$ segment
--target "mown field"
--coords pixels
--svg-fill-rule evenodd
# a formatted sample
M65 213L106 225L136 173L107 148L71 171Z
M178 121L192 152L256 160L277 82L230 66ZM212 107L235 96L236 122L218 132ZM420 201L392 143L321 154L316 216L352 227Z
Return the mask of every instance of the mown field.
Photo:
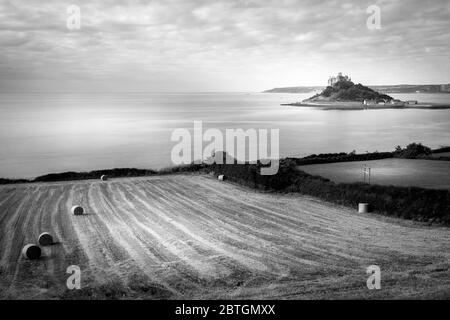
M196 174L116 179L105 182L90 180L83 181L0 186L0 299L31 298L121 298L192 299L221 298L233 299L250 298L297 299L308 298L450 298L450 229L443 227L431 227L415 222L367 214L358 214L355 210L328 204L316 199L294 194L265 193L217 180L210 176ZM37 236L44 231L52 232L58 243L43 249L43 257L35 261L26 260L19 254L24 244L36 241ZM66 268L71 265L80 265L82 289L69 291L66 287ZM368 290L366 268L373 263L381 267L381 290ZM73 216L69 211L73 204L83 205L87 215Z
M450 161L409 159L402 159L393 158L377 160L345 162L320 164L302 165L297 168L312 175L319 175L338 183L364 182L363 166L366 165L371 168L371 184L403 186L412 186L437 189L450 189ZM368 176L365 178L367 183Z

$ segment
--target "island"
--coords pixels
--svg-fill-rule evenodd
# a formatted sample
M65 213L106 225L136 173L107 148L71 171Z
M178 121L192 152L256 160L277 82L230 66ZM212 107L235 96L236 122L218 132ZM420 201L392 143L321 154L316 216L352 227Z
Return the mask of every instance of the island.
M402 101L363 85L359 83L355 84L348 75L343 76L341 72L335 77L330 77L328 81L328 85L320 92L311 97L300 102L286 103L281 105L295 106L318 107L324 109L346 109L351 110L374 109L416 108L417 109L445 109L450 108L450 103L445 104L429 103L425 103L414 100Z

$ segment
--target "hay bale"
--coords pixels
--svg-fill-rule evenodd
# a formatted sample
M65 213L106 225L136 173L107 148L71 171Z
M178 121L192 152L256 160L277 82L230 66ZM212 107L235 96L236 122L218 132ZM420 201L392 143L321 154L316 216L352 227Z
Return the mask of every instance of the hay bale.
M47 232L43 232L45 233L40 234L38 238L38 241L39 245L43 246L47 246L52 245L54 241L53 242L53 237Z
M369 204L367 203L359 203L358 208L358 213L368 213L369 211Z
M107 181L108 180L108 176L106 175L102 175L101 178L102 181Z
M28 244L24 246L22 250L22 254L25 258L30 259L36 259L40 258L41 254L41 250L40 247L34 244Z
M223 175L219 175L218 178L218 180L223 181L227 178Z
M74 206L73 206L71 210L72 214L77 215L82 215L84 213L84 209L80 206L76 205Z

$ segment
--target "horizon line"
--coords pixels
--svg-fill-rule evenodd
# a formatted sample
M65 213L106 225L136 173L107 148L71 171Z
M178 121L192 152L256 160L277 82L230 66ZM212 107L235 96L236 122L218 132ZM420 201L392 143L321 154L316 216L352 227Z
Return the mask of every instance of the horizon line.
M132 93L169 94L204 94L227 93L240 93L244 94L255 93L262 93L269 90L281 88L321 87L327 87L326 83L325 85L300 85L278 86L272 87L268 89L257 90L239 91L230 90L228 91L218 91L214 90L208 91L153 91L151 90L147 91L143 90L135 91L99 90L88 91L80 90L71 91L63 90L48 91L46 90L37 90L15 91L11 90L5 91L0 90L0 94L11 94L30 93L34 94L59 93L74 93L72 94L81 93ZM421 84L412 84L408 83L394 84L370 84L364 85L368 87L385 86L429 86L446 85L450 85L450 81L449 83Z

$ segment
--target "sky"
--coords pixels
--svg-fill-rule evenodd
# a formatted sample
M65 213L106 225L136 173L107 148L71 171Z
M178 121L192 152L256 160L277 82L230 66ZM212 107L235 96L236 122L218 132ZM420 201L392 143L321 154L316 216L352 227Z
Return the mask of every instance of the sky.
M450 83L450 0L385 0L353 1L331 0L327 1L305 0L174 0L154 1L0 0L0 92L47 91L137 91L160 92L221 91L256 92L275 87L292 86L326 85L329 76L342 72L351 76L354 81L367 85L398 84L433 84ZM373 11L367 12L369 6L377 6L380 10L380 29L368 28L366 20L372 21ZM67 11L73 4L80 9L80 29L68 28L67 20L74 22L74 11Z

